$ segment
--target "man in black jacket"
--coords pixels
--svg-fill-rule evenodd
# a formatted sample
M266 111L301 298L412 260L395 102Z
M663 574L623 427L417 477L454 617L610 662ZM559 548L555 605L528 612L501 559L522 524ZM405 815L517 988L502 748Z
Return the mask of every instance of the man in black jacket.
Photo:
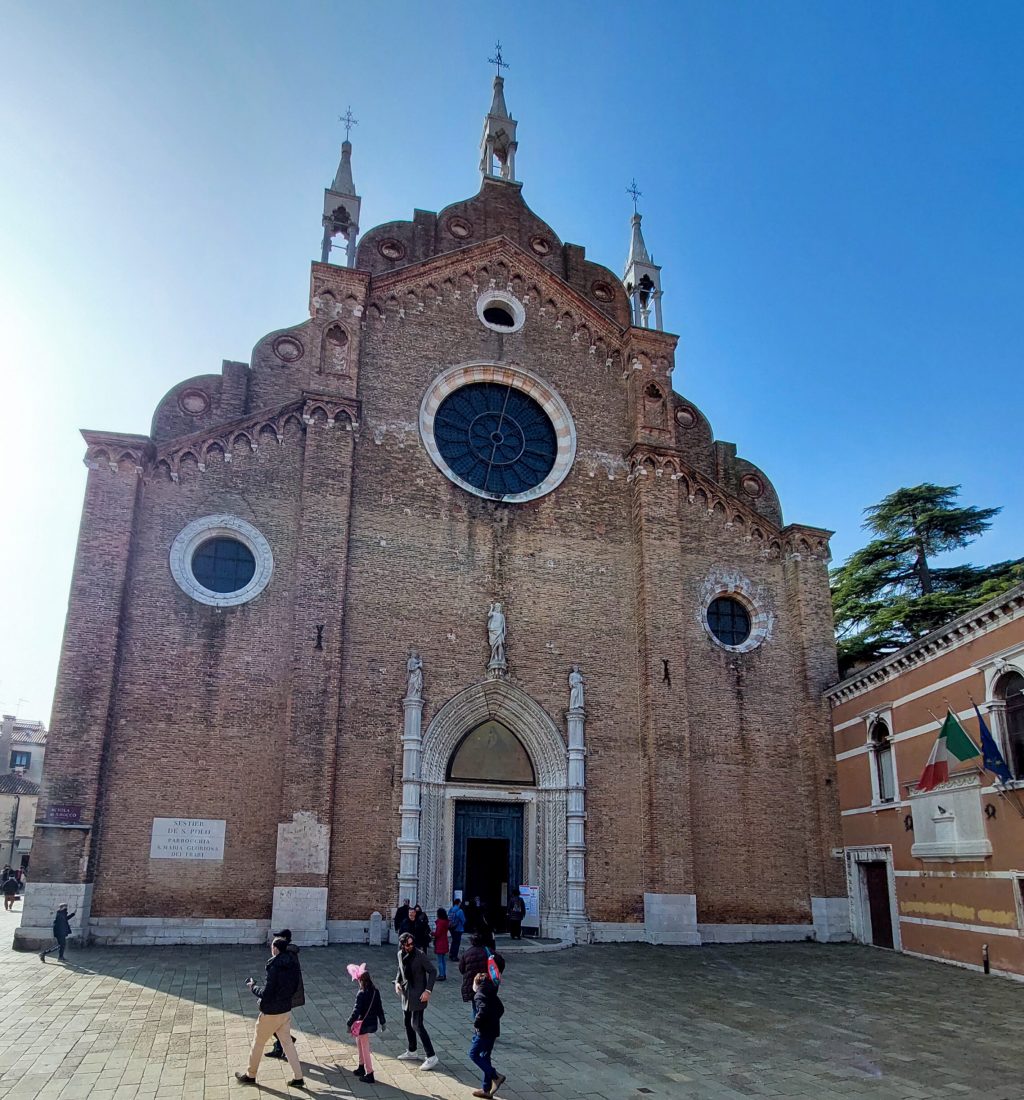
M436 967L427 954L415 946L412 934L406 932L399 937L398 967L395 980L395 992L401 997L408 1044L408 1049L397 1056L400 1061L418 1061L417 1046L417 1034L422 1041L425 1057L419 1068L423 1070L431 1070L439 1063L424 1023L424 1016L437 976Z
M243 1084L255 1084L262 1051L271 1035L276 1035L280 1041L294 1078L288 1082L289 1087L304 1088L302 1069L290 1034L290 1014L294 998L301 980L301 973L296 956L288 951L288 941L281 937L275 937L272 944L272 956L266 966L266 981L262 988L256 985L251 977L244 983L259 999L260 1014L257 1019L247 1072L235 1072L236 1079Z
M287 943L287 951L294 956L298 964L299 947L292 942L292 934L290 929L286 928L272 934L273 937L284 939ZM304 987L300 965L298 986L292 1002L292 1010L305 1004ZM283 1060L285 1056L280 1040L275 1035L273 1049L269 1051L263 1056Z
M70 918L75 917L75 912L68 913L66 904L60 904L56 912L53 924L53 934L56 941L56 948L52 948L40 952L39 959L44 962L47 955L57 949L59 961L64 961L64 954L67 940L71 933Z

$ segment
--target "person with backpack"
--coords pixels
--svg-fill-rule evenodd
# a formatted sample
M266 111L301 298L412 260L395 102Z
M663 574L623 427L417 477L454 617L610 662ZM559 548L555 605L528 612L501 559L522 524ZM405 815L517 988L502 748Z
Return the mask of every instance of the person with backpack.
M378 1021L382 1030L386 1030L386 1022L380 995L364 964L348 964L347 969L351 977L360 984L352 1013L346 1025L356 1040L359 1062L354 1074L366 1083L375 1084L374 1070L370 1042L370 1036L377 1031Z
M507 907L507 916L510 939L522 939L522 923L526 913L525 903L519 892L518 887L513 891Z
M466 925L464 912L460 901L457 897L447 912L451 937L451 942L449 958L453 961L458 961L461 942Z
M273 937L284 939L287 944L286 950L294 955L296 964L298 968L298 985L292 1003L292 1010L305 1004L304 986L301 968L299 964L299 947L292 942L292 933L290 929L286 928L276 933L272 933ZM286 1056L279 1038L275 1034L273 1048L263 1056L283 1060ZM291 1039L294 1043L294 1035Z
M56 942L56 946L40 952L39 959L45 962L46 955L58 950L58 960L63 962L66 942L71 933L70 920L75 916L75 912L68 913L66 904L61 904L56 911L52 929Z
M483 937L478 933L471 936L471 946L462 955L459 961L459 969L463 977L461 987L462 1000L469 1004L471 1016L474 1020L476 1015L473 1003L474 996L473 983L476 973L486 972L489 954Z
M494 1046L500 1034L500 1020L504 1012L504 1007L498 995L498 985L487 972L480 972L473 977L474 1035L468 1055L482 1072L482 1084L480 1089L473 1091L472 1096L480 1098L492 1098L508 1078L494 1068L491 1058Z
M268 1038L275 1034L280 1040L293 1075L287 1087L304 1088L302 1068L290 1032L290 1016L292 1004L301 980L301 973L296 953L288 952L289 942L282 937L275 937L271 946L272 955L266 966L266 981L262 987L256 985L252 977L244 983L259 1000L259 1010L247 1071L234 1073L240 1084L255 1085L261 1054Z
M436 921L433 935L435 952L437 957L438 981L446 981L446 960L449 948L449 920L446 912L442 906L437 911Z

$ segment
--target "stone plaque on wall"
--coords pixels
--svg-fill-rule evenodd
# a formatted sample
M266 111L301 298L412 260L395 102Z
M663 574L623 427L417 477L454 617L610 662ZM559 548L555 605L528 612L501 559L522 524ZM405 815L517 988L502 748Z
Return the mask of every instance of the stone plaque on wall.
M153 818L150 859L202 860L223 860L226 821L222 820L179 818Z

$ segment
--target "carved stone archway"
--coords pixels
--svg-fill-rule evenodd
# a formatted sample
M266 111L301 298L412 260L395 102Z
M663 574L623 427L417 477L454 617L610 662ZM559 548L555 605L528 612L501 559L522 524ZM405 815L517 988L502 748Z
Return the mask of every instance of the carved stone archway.
M567 846L567 827L569 808L569 771L567 746L553 720L533 699L505 680L495 679L469 686L445 703L433 718L413 753L406 753L409 766L403 779L403 830L399 842L404 860L399 882L401 897L411 896L429 912L450 903L452 890L455 802L460 799L518 802L524 806L524 880L540 887L541 935L574 939L582 914L570 915ZM451 783L446 778L449 761L465 734L488 720L497 720L514 732L529 754L536 777L535 785L519 788L502 785Z

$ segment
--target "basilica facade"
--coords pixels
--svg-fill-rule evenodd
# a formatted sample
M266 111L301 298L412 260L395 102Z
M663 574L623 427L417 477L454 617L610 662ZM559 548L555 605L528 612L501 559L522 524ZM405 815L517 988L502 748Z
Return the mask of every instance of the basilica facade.
M526 205L516 171L517 132L498 76L480 144L480 192L443 210L361 231L349 141L324 200L322 261L312 263L308 319L262 337L250 360L182 381L158 403L148 435L84 431L89 472L33 850L33 876L17 941L27 947L46 937L56 904L67 902L99 943L256 942L286 923L303 943L365 940L371 916L409 897L431 911L458 894L481 897L495 915L518 886L530 897L529 931L570 941L630 939L669 943L845 937L848 925L830 723L822 692L837 679L827 572L829 531L785 523L768 476L715 436L701 410L672 387L677 337L662 330L662 281L634 213L623 278L566 242Z

